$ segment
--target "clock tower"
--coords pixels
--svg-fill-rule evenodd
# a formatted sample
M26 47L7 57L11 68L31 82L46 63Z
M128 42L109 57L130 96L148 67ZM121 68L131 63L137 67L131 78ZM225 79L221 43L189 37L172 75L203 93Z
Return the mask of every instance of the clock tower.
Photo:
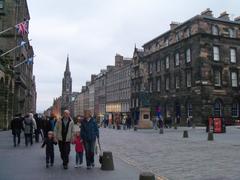
M62 103L61 108L62 106L62 111L65 111L63 110L68 109L69 111L71 101L72 91L72 81L70 69L69 64L69 56L67 56L66 68L64 73L64 77L62 81Z

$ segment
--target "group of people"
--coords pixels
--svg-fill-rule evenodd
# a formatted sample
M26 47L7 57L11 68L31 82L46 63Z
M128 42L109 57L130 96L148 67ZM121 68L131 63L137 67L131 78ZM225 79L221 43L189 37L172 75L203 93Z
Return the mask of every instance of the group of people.
M62 161L63 168L68 169L70 151L71 149L71 144L75 145L76 160L75 165L76 168L81 166L83 162L83 155L85 150L85 152L87 169L91 169L95 166L94 161L96 139L99 143L99 131L97 123L95 119L91 115L91 111L86 111L84 117L78 117L75 124L71 116L69 110L64 110L63 117L58 120L53 116L48 119L43 119L38 117L37 115L35 116L31 113L24 117L18 115L13 119L11 123L13 138L14 145L15 147L20 144L21 138L21 131L23 131L25 135L25 145L28 146L28 141L32 146L33 142L33 135L34 133L36 142L39 142L39 134L42 138L43 143L41 147L46 149L46 169L54 165L54 146L58 144L59 149ZM19 140L16 143L16 138Z

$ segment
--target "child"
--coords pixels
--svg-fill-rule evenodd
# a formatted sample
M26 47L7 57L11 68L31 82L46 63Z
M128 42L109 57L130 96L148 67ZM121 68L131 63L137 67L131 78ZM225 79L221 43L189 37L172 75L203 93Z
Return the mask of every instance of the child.
M53 133L54 132L50 131L48 132L48 136L44 141L42 145L42 149L46 144L46 168L50 167L49 166L49 159L52 167L54 163L54 145L58 144L57 143L54 139L53 137Z
M80 136L80 131L78 131L77 133L76 131L76 136L73 143L75 144L76 158L76 163L75 168L76 168L80 167L83 162L83 154L84 148L83 141Z

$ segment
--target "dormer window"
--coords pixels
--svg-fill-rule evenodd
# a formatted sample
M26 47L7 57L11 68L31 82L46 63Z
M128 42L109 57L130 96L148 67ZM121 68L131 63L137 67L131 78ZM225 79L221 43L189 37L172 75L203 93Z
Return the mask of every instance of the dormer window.
M228 31L229 31L229 37L231 38L235 38L236 37L235 30L230 28Z
M213 25L212 28L212 34L215 35L219 35L219 28L215 25Z

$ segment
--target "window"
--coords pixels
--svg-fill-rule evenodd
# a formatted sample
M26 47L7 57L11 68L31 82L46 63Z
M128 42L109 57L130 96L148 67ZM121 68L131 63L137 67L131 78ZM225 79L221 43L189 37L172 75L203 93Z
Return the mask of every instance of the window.
M165 45L168 46L169 44L169 40L167 39L165 39Z
M214 112L213 112L215 117L221 117L222 115L222 105L220 101L216 101L214 104Z
M156 68L157 72L160 72L161 68L161 61L159 59L156 64Z
M213 27L212 25L212 34L215 35L219 35L219 31L218 27L214 25Z
M232 63L236 63L236 49L232 48L230 50L230 62Z
M237 72L231 72L231 79L232 87L237 87L238 85L238 83Z
M167 92L169 89L170 80L169 77L166 77L165 82L165 88Z
M191 87L191 72L187 72L186 75L186 77L187 87Z
M169 56L167 56L165 60L165 68L168 69L169 69L170 65L169 62L170 64L169 60Z
M152 86L153 84L151 80L149 83L149 91L151 94L153 87Z
M176 53L175 56L175 66L179 66L180 62L179 61L179 53Z
M153 73L152 72L153 64L151 63L149 63L149 74Z
M232 106L232 117L239 117L239 104L237 103L233 103Z
M180 34L178 33L177 32L175 39L176 37L176 42L178 42L180 38Z
M236 36L235 30L230 28L228 31L229 31L229 37L231 38L235 38Z
M214 85L217 86L221 86L221 72L219 70L215 70L214 73Z
M192 117L192 105L193 104L189 103L187 105L187 115L188 117Z
M161 90L161 79L158 79L157 82L157 92L160 92Z
M180 88L180 80L178 75L176 75L175 78L175 88L178 89Z
M190 48L186 50L186 61L187 63L191 62L191 52Z
M190 28L186 29L186 33L185 31L187 39L189 36L190 38L190 29L188 29Z
M220 60L219 51L219 47L218 46L214 46L213 49L213 60L215 61L219 61Z
M4 7L4 1L2 0L0 0L0 9L3 9Z

